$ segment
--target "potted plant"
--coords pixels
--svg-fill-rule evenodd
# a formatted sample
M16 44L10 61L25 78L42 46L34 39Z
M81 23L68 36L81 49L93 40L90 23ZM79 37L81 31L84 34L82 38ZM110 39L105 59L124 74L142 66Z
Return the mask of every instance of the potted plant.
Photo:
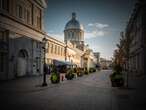
M114 68L114 72L110 75L111 83L113 87L120 87L124 85L124 79L122 73L122 69L120 65L116 65Z
M88 68L85 68L84 73L86 75L90 74L89 73L87 69Z
M51 75L50 79L53 84L61 82L60 81L60 76L57 72L57 70L55 66L56 65L52 65L52 68Z
M60 81L60 79L59 74L55 73L52 73L51 76L51 81L53 84L61 82Z
M83 77L84 72L84 68L77 68L77 76L81 77L82 75Z
M74 77L73 71L74 70L70 69L66 72L68 73L64 76L68 79L66 80L72 80Z
M123 77L121 73L120 74L118 73L114 73L110 75L110 76L112 87L120 87L124 85L124 81Z

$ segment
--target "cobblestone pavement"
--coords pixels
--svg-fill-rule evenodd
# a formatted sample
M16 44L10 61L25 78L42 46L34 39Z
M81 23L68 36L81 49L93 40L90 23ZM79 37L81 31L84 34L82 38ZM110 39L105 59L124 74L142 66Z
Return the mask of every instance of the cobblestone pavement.
M0 102L2 110L12 110L10 109L17 110L146 110L145 108L145 104L146 104L144 101L140 101L141 98L137 98L133 95L135 91L135 89L113 88L112 88L110 83L109 76L110 75L112 71L110 70L106 70L94 73L93 73L89 75L84 75L83 77L79 77L73 80L68 81L66 80L58 84L51 84L48 77L48 86L46 87L40 87L40 86L42 82L42 77L23 78L21 79L16 80L7 82L0 85ZM142 98L145 99L145 97Z

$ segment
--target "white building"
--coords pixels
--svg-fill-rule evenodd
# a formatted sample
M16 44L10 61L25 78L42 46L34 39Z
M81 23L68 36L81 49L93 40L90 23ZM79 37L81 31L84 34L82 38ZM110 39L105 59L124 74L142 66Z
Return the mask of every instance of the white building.
M82 24L80 24L78 20L76 18L76 13L72 13L72 17L71 20L68 21L65 27L64 34L64 40L66 44L69 40L73 45L77 46L75 47L83 51L84 49L84 33Z
M107 69L111 68L112 64L112 60L108 60L104 58L100 58L100 65L101 69Z
M53 38L54 37L46 36L47 40L48 40L46 46L46 63L50 65L50 64L54 64L54 60L57 61L65 61L65 45L66 47L65 43Z
M95 57L92 50L88 48L86 48L86 46L84 44L84 29L82 24L79 24L81 23L77 20L76 15L76 13L72 13L72 16L71 20L69 20L65 26L64 35L64 40L67 45L68 45L68 42L72 43L73 47L72 45L72 49L76 52L76 55L73 56L77 58L75 59L79 61L76 61L76 64L79 65L79 66L84 68L85 66L88 69L92 67L95 67L95 65L97 61L95 61L96 58ZM66 53L68 53L68 50L66 50ZM66 59L67 61L67 58Z
M45 34L43 30L43 16L44 8L46 8L46 4L45 0L0 0L0 80L12 79L17 77L33 75L39 75L43 73L43 61L42 42L41 44L42 40L43 39Z

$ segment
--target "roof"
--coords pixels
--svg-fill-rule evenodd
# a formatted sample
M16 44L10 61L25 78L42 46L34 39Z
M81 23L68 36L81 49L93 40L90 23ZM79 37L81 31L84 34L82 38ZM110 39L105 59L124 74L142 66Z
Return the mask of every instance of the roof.
M54 59L53 61L56 66L60 66L67 65L71 66L75 64L72 63L67 61L57 60Z
M76 19L76 14L74 13L72 13L72 19L68 22L67 23L65 27L65 30L72 29L78 29L83 30L83 28L82 24L79 24L81 23L77 20Z

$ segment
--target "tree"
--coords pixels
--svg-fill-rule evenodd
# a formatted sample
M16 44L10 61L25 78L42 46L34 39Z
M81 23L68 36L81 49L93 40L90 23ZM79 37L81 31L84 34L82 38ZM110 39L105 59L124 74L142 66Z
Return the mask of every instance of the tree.
M127 70L126 86L128 87L128 81L129 67L129 62L130 50L130 46L132 42L132 38L129 33L128 30L125 35L124 32L121 32L120 36L121 35L119 44L117 44L117 48L114 52L114 61L115 65L120 65L126 70ZM123 65L126 65L124 68Z

